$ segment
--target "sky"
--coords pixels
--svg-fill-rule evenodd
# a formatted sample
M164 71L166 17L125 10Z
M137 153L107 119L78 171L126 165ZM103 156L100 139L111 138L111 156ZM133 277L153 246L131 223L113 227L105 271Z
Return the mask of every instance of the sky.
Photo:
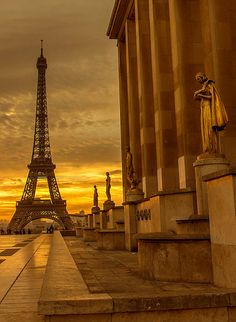
M93 201L93 184L97 185L98 189L100 208L105 200L105 172L110 171L112 183L112 199L118 204L122 203L121 190L121 170L118 92L117 53L116 43L105 35L115 0L12 0L1 2L0 19L0 182L0 219L10 219L15 210L15 202L21 198L28 172L27 164L30 163L32 151L34 127L37 77L36 61L40 53L40 39L44 39L44 54L47 59L47 90L50 140L53 161L57 167L55 171L62 198L67 200L69 213L77 213L81 210L90 211ZM40 179L36 197L48 198L48 191L45 181Z

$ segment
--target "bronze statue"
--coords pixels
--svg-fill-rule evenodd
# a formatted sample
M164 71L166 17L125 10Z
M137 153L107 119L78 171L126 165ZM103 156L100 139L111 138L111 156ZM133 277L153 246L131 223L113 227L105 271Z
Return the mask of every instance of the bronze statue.
M219 138L219 133L217 132L224 130L228 122L228 117L224 105L218 92L214 84L215 82L207 78L207 77L204 73L198 72L195 77L198 82L202 84L202 88L194 93L194 99L201 101L200 105L201 109L201 130L202 138L203 152L211 154L220 153Z
M96 185L94 185L94 203L93 201L94 207L98 207L98 194Z
M110 191L111 187L111 179L109 175L109 172L106 172L106 190L107 200L111 201L109 200L111 200L111 195Z
M130 147L127 146L126 149L126 165L127 175L127 179L130 184L130 189L132 190L136 189L138 185L138 181L136 177L133 165L133 160L132 153L130 151Z

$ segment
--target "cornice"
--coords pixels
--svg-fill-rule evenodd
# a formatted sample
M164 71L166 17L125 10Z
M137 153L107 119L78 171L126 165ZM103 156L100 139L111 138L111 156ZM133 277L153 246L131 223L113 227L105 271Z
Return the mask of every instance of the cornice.
M133 4L133 0L116 0L113 8L110 20L107 31L107 36L111 39L120 39L122 32L124 28L125 21L128 17L132 8Z

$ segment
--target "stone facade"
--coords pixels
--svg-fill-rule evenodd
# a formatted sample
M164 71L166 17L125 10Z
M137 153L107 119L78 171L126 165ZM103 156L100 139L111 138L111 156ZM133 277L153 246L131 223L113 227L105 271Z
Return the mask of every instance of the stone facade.
M236 182L235 178L236 150L232 148L236 143L236 101L234 95L234 88L236 84L236 45L234 40L236 36L235 20L236 2L215 0L116 0L111 17L107 33L110 39L116 39L118 44L121 124L122 166L123 173L125 241L126 249L133 251L138 249L139 263L141 273L151 279L174 281L211 282L220 287L236 287L235 277L236 263L234 252L236 246L235 229ZM229 120L225 131L212 125L207 127L205 131L213 131L220 142L215 150L203 148L201 134L205 133L201 121L212 121L209 117L200 121L203 100L208 101L212 118L213 96L202 95L201 105L194 100L194 94L198 87L195 76L199 71L205 73L209 80L214 80L226 108ZM132 166L139 186L134 189L129 179L130 165L127 161L127 150L132 157ZM166 238L167 233L175 234L176 238ZM201 269L208 274L200 274ZM208 271L203 266L207 263Z
M108 36L112 39L117 39L118 44L119 66L122 151L124 198L127 202L126 195L127 187L125 159L125 147L129 145L133 156L134 167L146 198L157 194L161 191L190 188L195 190L195 179L193 163L201 152L200 117L200 111L198 103L193 100L193 94L197 87L195 79L195 74L200 71L205 72L209 78L215 80L224 102L229 116L230 122L226 130L221 136L222 151L231 164L236 164L236 151L230 147L236 143L236 104L234 96L235 77L236 45L234 41L236 34L234 14L236 10L236 3L231 1L193 0L186 1L178 0L116 0L108 29Z

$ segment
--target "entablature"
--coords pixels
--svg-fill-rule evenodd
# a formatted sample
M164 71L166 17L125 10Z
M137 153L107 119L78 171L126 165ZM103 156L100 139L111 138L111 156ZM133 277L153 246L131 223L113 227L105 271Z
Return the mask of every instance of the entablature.
M134 0L116 0L113 9L109 24L107 31L107 37L108 35L110 39L116 39L121 41L124 39L124 35L125 23L127 19L131 19L133 20L135 15L134 12Z

